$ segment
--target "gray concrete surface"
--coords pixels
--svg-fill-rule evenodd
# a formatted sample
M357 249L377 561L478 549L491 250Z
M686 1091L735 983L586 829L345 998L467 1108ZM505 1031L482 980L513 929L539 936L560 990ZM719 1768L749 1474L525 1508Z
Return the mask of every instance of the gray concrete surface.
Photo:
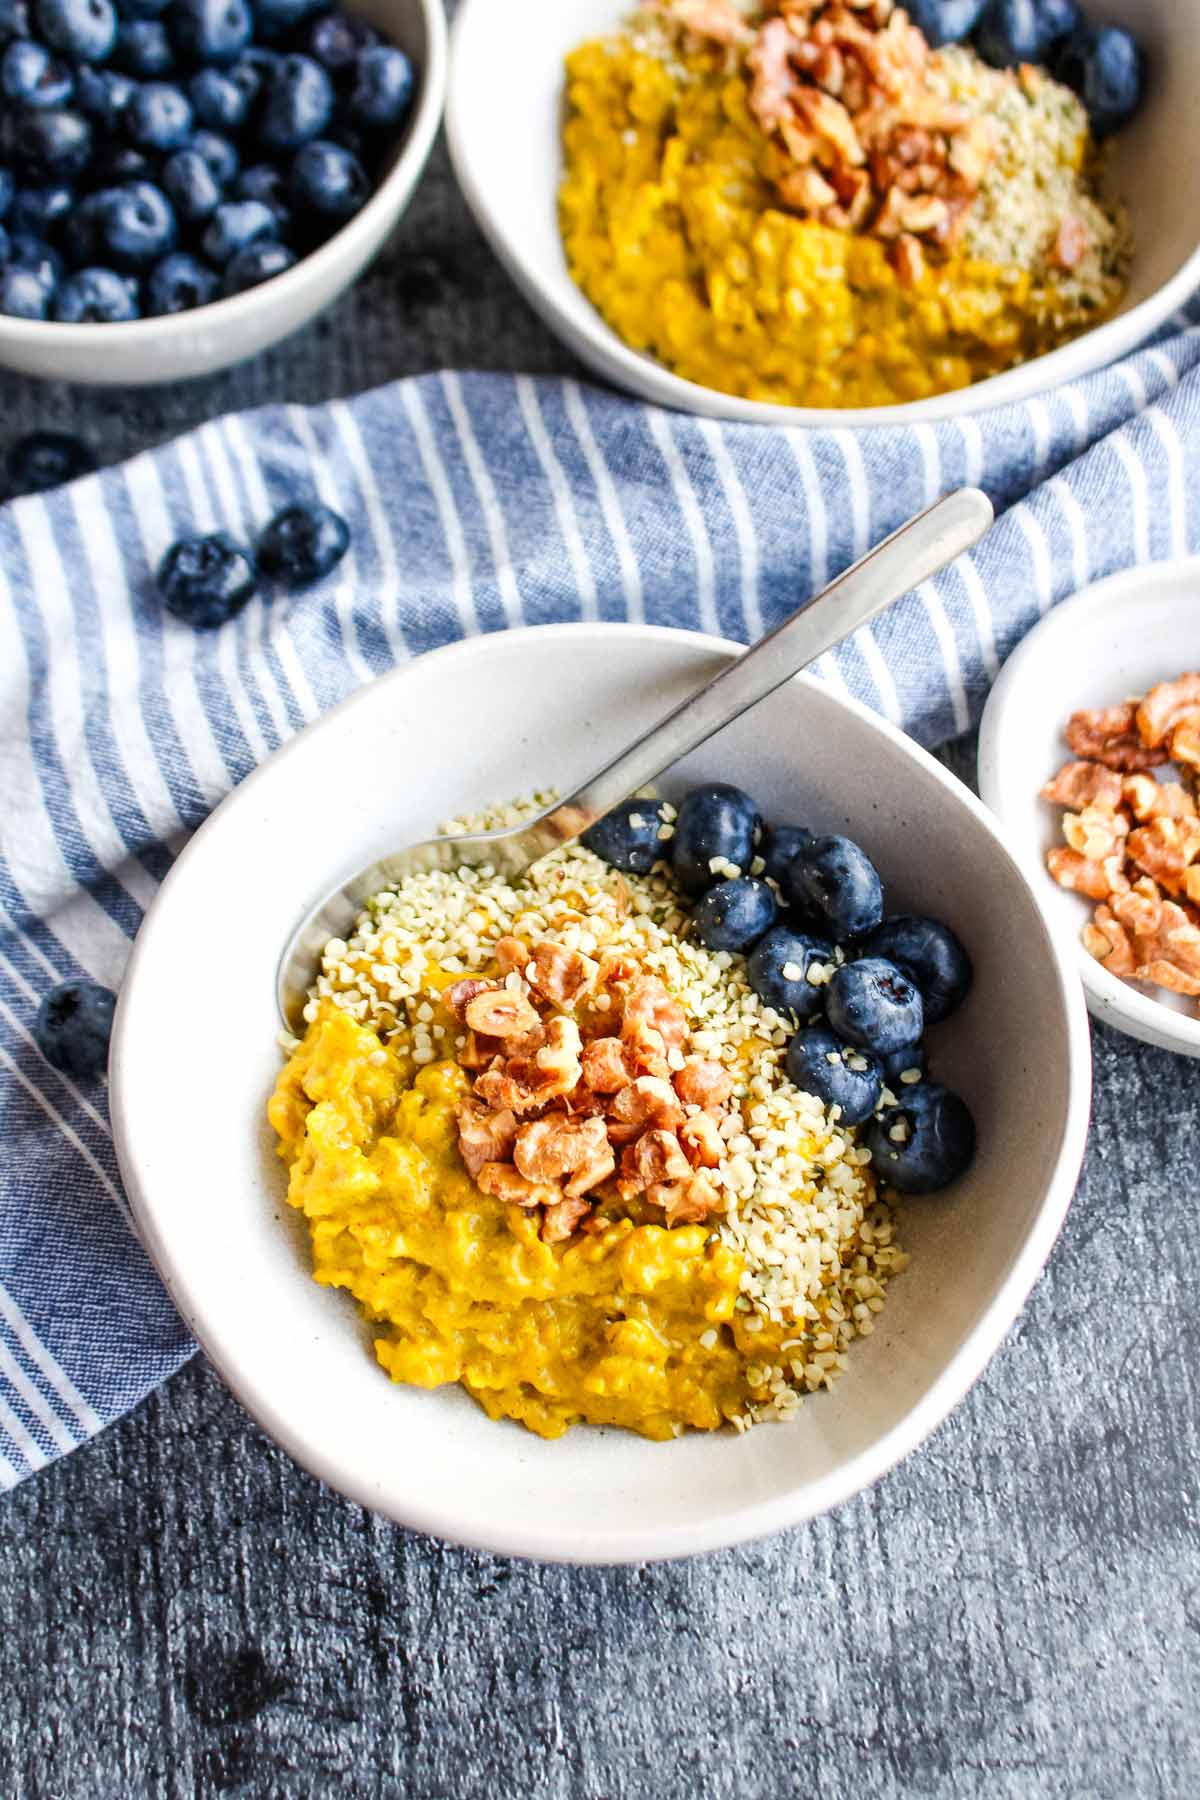
M215 1795L382 1800L764 1800L907 1796L1093 1800L1200 1794L1200 1557L1197 1552L1198 1172L1200 1068L1102 1033L1091 1154L1064 1234L1018 1326L964 1406L899 1470L837 1515L754 1546L675 1565L602 1572L539 1568L444 1547L381 1523L322 1488L267 1442L199 1359L131 1417L0 1504L0 1800L204 1800ZM111 460L221 410L284 396L311 401L440 364L551 370L568 365L493 264L457 198L441 154L398 240L356 293L308 333L233 376L190 387L110 397L0 379L5 431L49 424L80 430Z

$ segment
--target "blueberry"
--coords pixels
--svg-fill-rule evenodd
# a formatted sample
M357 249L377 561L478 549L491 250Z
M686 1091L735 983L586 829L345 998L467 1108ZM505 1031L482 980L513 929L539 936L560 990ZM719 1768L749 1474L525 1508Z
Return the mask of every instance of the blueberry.
M975 1125L970 1112L960 1097L936 1083L926 1082L904 1089L898 1104L868 1124L862 1142L870 1150L874 1170L880 1181L905 1194L924 1194L940 1190L963 1174L973 1159L976 1141Z
M784 870L797 851L813 841L813 834L803 827L793 826L782 826L768 829L758 852L764 863L763 876L774 880L782 885Z
M11 171L5 167L0 166L0 219L7 218L14 197L15 185Z
M305 49L335 80L353 76L359 52L380 44L379 33L361 17L331 12L315 20L308 31L305 40Z
M124 74L143 80L159 79L173 72L175 60L165 25L158 18L134 18L120 23L112 56L113 65Z
M125 130L133 145L149 152L166 153L185 146L191 134L193 122L191 105L181 88L171 82L148 82L136 90L125 112Z
M923 1079L927 1076L929 1065L926 1049L922 1043L910 1043L880 1058L886 1086L897 1096L902 1095L908 1086L913 1085L912 1076ZM907 1075L911 1078L907 1083L903 1078Z
M963 1002L972 984L973 970L970 958L956 934L940 920L921 916L893 916L883 921L860 946L866 956L887 958L903 971L920 990L924 1004L926 1024L935 1024L946 1018Z
M17 440L10 448L6 461L9 495L45 492L92 471L97 467L95 455L84 442L72 434L50 431L29 434Z
M50 186L18 189L14 197L9 213L9 227L13 233L32 236L41 239L49 239L62 227L75 206L74 190L66 184L55 184Z
M276 151L294 148L321 135L332 116L334 99L332 86L326 71L310 58L294 54L281 58L268 75L259 123L259 138L265 148Z
M257 589L257 572L249 553L223 531L209 535L179 539L167 551L158 568L156 580L158 593L166 609L178 618L200 629L219 626L239 612Z
M117 268L135 272L145 270L174 248L177 237L176 219L170 202L158 186L148 181L138 181L105 191L96 197L94 237L97 251Z
M7 257L10 266L23 269L35 275L47 290L51 292L64 271L64 259L60 252L40 238L27 233L15 232L10 235Z
M747 975L751 988L766 1005L781 1013L795 1015L802 1023L814 1018L824 1007L824 987L807 979L813 966L833 964L835 957L833 945L822 939L796 932L785 924L778 924L762 938L749 957Z
M248 116L252 94L230 71L208 68L201 70L191 78L187 90L197 124L220 132L236 132L242 128ZM258 84L255 77L254 92Z
M260 240L278 237L278 220L269 207L257 201L229 201L218 205L202 237L202 247L205 257L222 268L239 252Z
M1081 28L1066 41L1055 61L1055 75L1079 95L1088 113L1093 132L1099 137L1113 133L1129 120L1141 102L1144 84L1144 55L1137 41L1127 32L1117 27Z
M78 979L62 983L44 996L38 1008L33 1027L33 1036L44 1058L55 1068L79 1079L93 1078L105 1071L117 997L111 991L90 980Z
M221 65L233 62L249 44L253 33L253 23L250 10L244 0L172 0L168 15L169 27L174 47L179 56L196 64Z
M222 189L205 159L193 149L179 150L165 162L162 171L162 186L174 209L177 219L186 225L196 223L210 216L222 199Z
M0 89L5 97L13 102L36 108L65 106L73 98L76 80L67 64L57 59L42 45L29 40L18 39L9 44L0 63Z
M253 111L263 92L269 74L280 59L278 53L259 45L252 45L235 63L221 71L222 76L234 83L243 95L246 123L252 119Z
M291 191L298 208L324 218L337 221L345 220L361 209L371 193L370 182L360 162L348 150L319 138L302 147L294 159L291 176Z
M881 957L870 957L840 966L829 981L826 998L826 1012L831 1027L843 1041L883 1056L919 1039L925 1024L922 998L914 982L894 964Z
M280 242L263 239L237 252L226 267L223 283L223 292L229 298L286 272L296 263L296 254Z
M22 266L7 265L0 269L0 313L19 318L40 320L46 318L54 290L54 280L48 284L41 279L36 271Z
M988 0L974 35L975 46L984 60L997 67L1010 67L1025 63L1042 63L1047 59L1052 47L1077 21L1077 10L1069 0Z
M844 1046L826 1025L813 1025L797 1033L788 1045L787 1066L789 1077L797 1088L816 1097L824 1106L840 1108L840 1123L847 1126L857 1125L870 1118L878 1104L883 1085L882 1069L878 1058L869 1052Z
M697 902L692 915L692 927L697 940L711 951L745 952L750 950L775 922L777 905L773 890L762 880L752 878L722 879L707 890Z
M623 802L601 818L582 835L581 842L608 865L624 872L647 875L656 861L665 858L668 850L658 835L662 820L659 802L635 798Z
M88 172L88 179L94 190L98 191L145 180L153 180L157 173L155 165L144 153L130 146L116 145L96 158Z
M256 0L255 7L256 36L260 43L278 43L288 37L311 16L325 9L326 0Z
M0 43L8 43L14 38L25 38L31 35L31 23L29 13L28 0L0 0Z
M841 835L824 836L803 847L788 864L782 885L785 896L803 910L821 920L835 941L862 936L881 921L883 906L882 886L876 870L858 845Z
M327 576L346 554L351 537L345 518L326 506L312 503L298 503L284 509L271 520L258 541L256 552L259 567L289 589L307 587Z
M130 77L109 69L98 70L85 65L77 71L75 81L75 105L91 122L98 131L110 132L115 130L134 92L134 84Z
M144 289L145 310L148 315L163 316L184 312L209 303L217 297L220 281L217 272L187 252L175 252L168 255L155 265L145 280Z
M188 147L204 159L214 177L222 189L226 189L233 183L240 169L240 157L237 150L227 137L208 130L195 131Z
M698 896L729 870L714 871L710 866L713 859L722 859L747 874L762 824L754 801L740 789L727 784L713 784L691 790L681 804L671 845L673 866L677 883L688 896Z
M987 0L907 0L906 8L912 21L934 47L960 42L972 33Z
M80 113L63 108L25 109L16 115L12 127L12 141L16 163L31 182L48 185L61 181L72 181L86 169L92 155L93 135L89 122Z
M258 164L240 173L233 185L233 196L239 199L259 201L271 209L279 222L281 233L287 234L293 216L288 201L288 184L283 171L274 164Z
M104 267L91 267L65 276L59 284L53 304L53 316L59 322L71 324L126 322L140 317L137 284L134 279Z
M0 225L0 266L8 261L10 245L10 239L8 231L3 225Z
M112 52L117 30L117 19L111 0L34 0L33 15L38 34L46 44L78 63L102 63Z
M391 46L383 45L365 49L359 56L348 108L350 118L357 124L371 131L396 130L407 117L411 108L414 90L414 77L411 63L403 51Z

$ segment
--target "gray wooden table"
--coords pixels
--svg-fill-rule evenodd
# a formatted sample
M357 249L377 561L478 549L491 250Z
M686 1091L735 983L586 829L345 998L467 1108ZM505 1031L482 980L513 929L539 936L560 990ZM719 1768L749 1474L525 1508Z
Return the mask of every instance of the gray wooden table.
M1196 1495L1200 1277L1197 1230L1200 1067L1100 1034L1092 1149L1064 1234L1018 1326L964 1406L900 1469L840 1513L761 1544L676 1565L593 1572L536 1567L444 1547L381 1522L322 1488L264 1439L199 1358L132 1416L0 1503L0 1800L215 1796L611 1800L780 1800L781 1796L1116 1797L1200 1794L1200 1581ZM6 430L52 424L80 431L111 461L220 411L273 399L317 400L441 364L550 371L569 364L501 275L463 209L440 153L397 241L353 295L302 337L235 374L200 385L114 396L0 380Z

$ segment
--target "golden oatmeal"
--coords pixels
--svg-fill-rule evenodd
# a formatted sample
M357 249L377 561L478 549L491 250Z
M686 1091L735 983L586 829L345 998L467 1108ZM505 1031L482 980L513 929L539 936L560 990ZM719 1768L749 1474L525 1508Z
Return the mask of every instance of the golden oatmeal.
M805 0L743 8L728 0L665 0L613 36L584 44L569 56L560 224L572 277L625 342L699 384L762 401L819 407L886 406L956 389L1041 354L1103 320L1120 302L1129 254L1127 220L1099 196L1097 154L1082 102L1041 68L995 69L958 44L934 51L893 0L847 5Z
M418 874L370 902L348 942L333 941L268 1111L289 1169L289 1198L309 1223L316 1280L351 1292L373 1326L377 1359L395 1380L426 1387L458 1382L489 1412L554 1438L579 1421L624 1426L654 1438L790 1415L804 1397L842 1372L852 1339L871 1331L889 1280L908 1260L894 1242L892 1209L878 1195L868 1153L822 1104L789 1081L784 1061L793 1026L750 989L743 957L709 950L687 934L688 911L664 863L645 876L622 874L576 843L511 882L483 869ZM515 820L516 808L446 828L475 829ZM674 827L662 805L664 850Z

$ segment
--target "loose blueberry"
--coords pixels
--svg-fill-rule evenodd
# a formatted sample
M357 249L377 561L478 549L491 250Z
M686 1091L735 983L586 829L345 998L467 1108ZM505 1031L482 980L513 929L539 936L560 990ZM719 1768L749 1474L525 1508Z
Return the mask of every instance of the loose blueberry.
M101 153L93 162L87 177L94 190L99 191L140 181L156 179L156 166L144 153L130 146L118 144Z
M834 945L822 939L796 932L785 924L776 924L755 947L748 960L747 975L751 988L766 1005L783 1014L794 1014L801 1023L816 1017L824 1007L824 986L808 979L809 971L818 965L823 967L835 961Z
M336 80L353 76L359 52L380 44L379 33L361 17L331 12L315 20L309 29L305 41L306 52Z
M53 315L56 321L70 324L127 322L141 316L136 280L103 267L92 267L67 275L60 281L53 303Z
M975 31L974 43L983 59L997 67L1012 67L1025 63L1040 63L1046 60L1054 44L1077 23L1078 9L1068 0L988 0Z
M885 920L860 946L865 956L886 958L900 968L915 984L923 997L926 1024L935 1024L946 1018L964 1001L974 979L971 961L958 936L940 920L920 916L895 916Z
M187 61L210 65L222 65L234 62L250 42L253 32L253 19L245 0L172 0L168 15L169 27L174 47L178 55Z
M43 997L34 1020L33 1036L44 1058L55 1068L78 1079L89 1079L104 1073L117 998L111 991L91 981L79 979L60 984Z
M178 219L186 225L196 223L209 217L222 200L222 189L205 159L195 149L184 149L168 158L162 169L162 186L173 207Z
M188 147L204 158L216 180L223 189L229 188L239 173L241 161L238 151L232 142L226 137L208 130L197 130L193 135Z
M259 139L266 149L276 151L292 149L320 136L332 118L334 95L329 76L321 66L308 57L293 54L281 58L268 75L259 124Z
M29 434L17 440L9 450L6 462L9 496L46 492L95 469L97 465L95 455L84 442L72 434L45 431Z
M819 838L801 849L788 864L782 886L786 897L807 913L821 920L835 941L858 937L873 929L882 918L883 902L882 887L878 873L859 846L843 836L833 835Z
M42 45L29 40L18 39L9 44L0 61L0 90L8 100L34 108L63 107L69 103L75 91L75 79L68 65L52 56L51 52Z
M120 22L111 61L116 69L132 77L142 80L160 79L174 71L175 59L166 28L159 18L133 18Z
M5 167L0 166L0 219L7 218L15 194L15 184L11 171Z
M38 34L46 44L76 62L97 63L105 61L112 51L117 31L117 19L111 0L34 0L33 15Z
M96 197L94 238L98 253L116 268L136 272L145 270L174 248L177 236L176 219L170 202L161 189L151 182L139 181L106 191Z
M149 152L169 153L186 145L193 127L193 116L190 103L181 88L172 83L148 82L136 90L127 107L124 122L127 135L135 146Z
M582 834L581 842L608 865L624 872L647 875L656 861L665 858L668 848L658 837L662 816L658 802L634 798L621 803Z
M280 242L264 239L250 245L236 253L226 267L223 282L223 293L228 297L234 296L286 272L297 261L295 253Z
M968 37L975 28L987 0L907 0L906 8L911 19L932 46L936 47L959 42Z
M210 535L185 538L172 545L160 563L156 578L158 593L166 609L176 617L200 629L219 626L234 616L254 594L257 586L257 572L249 553L222 531Z
M253 78L252 91L248 92L246 83L238 79L232 71L206 68L194 75L188 85L187 91L197 123L218 132L237 132L245 125L249 112L251 99L259 84L257 74Z
M256 557L260 568L287 588L306 588L327 576L346 554L350 539L349 527L342 516L326 506L312 503L298 503L284 509L273 518L263 532L256 547Z
M407 117L412 105L414 80L411 62L404 52L392 46L380 45L362 51L358 58L354 82L349 101L349 115L352 121L365 129L378 132L397 129Z
M10 235L7 257L10 266L24 269L34 275L50 293L64 272L64 258L58 250L40 238L26 233L15 232Z
M969 1110L960 1097L936 1083L924 1082L905 1089L898 1097L899 1104L868 1124L863 1137L864 1146L870 1150L874 1171L882 1182L905 1194L926 1194L942 1189L962 1175L973 1160L976 1141L975 1125Z
M134 83L129 77L111 69L95 69L86 65L78 69L75 80L75 105L100 133L115 131L134 91Z
M752 799L740 789L728 784L714 784L689 791L680 807L671 848L676 881L688 896L698 896L729 871L710 867L715 859L734 865L739 872L748 874L762 822Z
M1093 131L1099 136L1111 134L1128 121L1141 103L1144 85L1144 55L1137 41L1127 32L1117 27L1081 28L1066 41L1055 61L1054 74L1079 95L1088 113Z
M223 267L239 252L261 240L278 237L278 220L269 207L257 201L227 201L217 207L203 235L201 246L204 254L213 264Z
M31 33L31 23L27 0L0 0L0 43L6 43L15 38L28 38Z
M8 265L0 269L0 313L24 319L44 320L47 316L54 289L54 281L48 285L41 280L37 272L25 267Z
M148 315L165 316L192 310L217 298L221 280L216 272L187 252L173 252L156 264L147 276L144 286L145 309Z
M289 37L304 21L325 8L326 0L256 0L255 9L256 35L261 44L278 43Z
M287 235L292 219L292 213L288 198L288 183L282 171L274 164L257 164L241 173L235 180L232 191L235 198L258 201L270 208L279 222L281 235Z
M922 998L914 982L894 964L881 957L871 957L840 966L831 977L827 990L826 1010L830 1026L843 1041L883 1056L920 1038L925 1022Z
M353 216L364 205L370 194L370 182L360 162L347 150L338 145L318 139L302 147L294 159L291 177L291 192L298 207L328 220L341 221Z
M799 1089L816 1097L824 1106L840 1108L840 1123L846 1126L858 1125L871 1117L879 1101L883 1085L882 1069L878 1058L869 1052L845 1046L825 1025L814 1025L797 1033L790 1042L787 1054L787 1068L790 1079Z
M74 190L66 184L55 184L47 187L25 188L18 190L14 196L9 215L9 227L13 233L48 239L56 235L70 214L75 204Z
M799 850L813 841L813 834L804 828L796 826L780 826L768 829L758 852L764 863L763 876L774 880L782 885L784 872L787 865Z
M929 1064L926 1049L922 1043L912 1043L881 1057L886 1086L897 1096L902 1095L907 1087L915 1084L915 1079L924 1079L928 1073Z
M692 918L693 931L698 941L711 951L745 952L755 945L774 924L777 913L777 902L773 891L764 881L753 878L738 878L719 881L705 892L696 903Z
M15 116L12 127L12 141L15 160L27 178L34 183L47 185L75 180L86 168L92 155L93 135L89 122L82 114L65 108L25 109Z

